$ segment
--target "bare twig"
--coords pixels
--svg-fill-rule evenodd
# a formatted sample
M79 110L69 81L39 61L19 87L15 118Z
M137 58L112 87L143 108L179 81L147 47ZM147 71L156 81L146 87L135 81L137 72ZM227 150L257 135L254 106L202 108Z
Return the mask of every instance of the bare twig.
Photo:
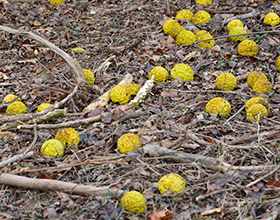
M25 150L24 155L26 155L26 153L30 151L35 145L38 137L37 126L35 119L34 122L35 120L33 127L34 134L34 138L32 142L29 147Z
M125 157L126 156L116 156L118 157L111 158L106 160L106 159L95 161L91 161L78 163L74 164L70 164L63 166L52 167L48 167L37 169L22 170L14 172L9 173L12 174L17 174L28 173L44 171L51 170L55 170L72 167L82 166L92 164L106 164L114 162L114 163L123 164L121 165L125 164L125 163L118 161L116 161L117 159Z
M76 85L73 91L64 99L50 107L41 112L32 114L25 114L15 115L3 117L0 118L0 123L4 123L16 121L27 121L35 118L41 116L45 115L45 116L50 112L61 107L66 103L77 93L78 89L78 85ZM36 123L41 123L37 121L36 121ZM0 26L1 28L1 24ZM1 131L1 127L0 129Z
M50 129L65 128L74 126L87 125L91 123L100 121L101 119L100 115L97 116L84 119L80 119L57 124L43 124L37 125L37 129L39 130L44 129ZM19 125L18 128L23 129L27 129L31 130L33 127L33 125Z
M3 31L18 35L29 37L39 42L52 50L56 53L60 55L69 65L73 72L77 81L80 83L84 81L85 81L83 71L78 62L65 52L50 42L39 36L31 32L21 31L23 30L17 30L7 27L0 25L0 30Z
M151 156L158 157L162 158L160 159L165 159L169 161L183 163L197 163L206 167L214 170L219 171L226 170L224 171L235 170L239 170L246 171L250 170L259 171L267 170L276 169L276 167L280 168L280 166L271 165L255 166L233 166L218 159L201 155L185 153L185 152L171 150L166 148L160 147L156 145L146 144L148 145L143 146L143 151Z
M9 164L10 163L15 162L15 161L23 159L32 157L34 156L34 152L32 151L24 155L25 154L19 154L12 157L6 160L0 162L0 167L3 167Z

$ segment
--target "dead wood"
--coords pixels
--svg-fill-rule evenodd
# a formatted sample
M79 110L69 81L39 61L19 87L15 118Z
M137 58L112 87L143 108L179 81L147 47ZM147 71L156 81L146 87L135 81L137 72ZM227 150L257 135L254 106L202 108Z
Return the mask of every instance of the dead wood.
M50 42L39 36L31 32L29 32L21 30L17 30L7 27L0 25L0 30L14 34L24 36L29 37L39 42L52 50L56 53L60 55L68 64L72 70L75 76L75 79L80 83L84 81L85 81L83 71L78 62L75 60L65 52Z
M99 97L96 101L87 106L83 111L84 112L88 112L92 111L97 108L100 107L104 107L110 100L110 95L111 89L110 89ZM119 84L120 85L126 85L132 82L133 78L131 74L128 73L122 80Z
M101 118L100 115L96 116L84 119L80 119L57 124L43 124L37 125L37 129L39 130L46 129L52 129L65 128L73 126L86 125L96 122L98 122L102 119ZM23 129L27 129L31 130L33 129L33 125L19 125L18 128Z
M22 154L14 155L14 156L6 160L0 162L0 167L3 167L9 164L10 163L15 162L15 161L23 159L32 157L34 156L34 152L32 151L25 154L26 155Z
M72 194L76 194L86 196L109 196L113 194L114 195L120 196L126 192L123 190L114 189L110 189L110 186L106 187L97 187L89 185L83 185L66 182L54 180L46 179L37 179L14 175L8 174L1 174L0 177L0 184L8 185L13 186L33 189L37 190L48 191L54 191L64 192Z
M4 123L18 121L27 121L35 118L40 116L47 117L48 113L63 106L66 103L77 93L78 89L78 85L76 85L73 91L65 98L59 102L41 112L37 113L14 115L3 117L0 118L0 123ZM16 126L12 125L10 125L8 126L15 127L19 124L15 122ZM42 122L36 121L36 123L40 123ZM2 126L0 129L5 127L7 126Z
M150 157L154 156L155 157L160 157L169 161L181 163L197 163L213 170L219 171L226 170L224 171L235 170L255 170L253 171L269 170L279 168L280 166L271 165L255 166L233 166L227 163L222 161L221 159L217 159L210 157L182 152L180 151L176 151L155 145L148 144L143 147L144 152L150 156Z
M251 142L255 139L258 139L260 137L262 139L272 138L278 136L279 136L280 133L279 126L275 126L277 127L274 129L278 129L275 131L275 130L268 132L264 132L258 135L259 134L251 135L245 135L232 141L228 142L229 145L239 144L242 143Z

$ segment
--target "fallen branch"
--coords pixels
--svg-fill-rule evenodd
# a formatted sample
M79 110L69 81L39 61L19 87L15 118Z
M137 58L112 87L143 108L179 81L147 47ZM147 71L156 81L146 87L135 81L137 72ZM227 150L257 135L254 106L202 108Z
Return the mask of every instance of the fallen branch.
M7 27L0 25L0 30L14 34L24 36L29 37L39 42L52 50L56 53L60 55L68 64L72 70L75 76L75 79L80 83L83 81L85 81L83 71L78 62L75 60L65 52L53 44L41 37L31 32L21 31L23 30L17 30Z
M255 139L261 138L262 139L272 138L275 137L280 134L280 132L279 127L274 128L278 130L275 131L275 130L268 132L264 132L259 135L258 134L252 135L245 135L241 137L228 142L229 145L239 144L242 143L251 142Z
M54 191L64 192L72 194L76 194L86 196L111 196L112 194L120 197L127 191L117 189L113 189L115 188L109 186L107 187L97 187L90 185L83 185L60 181L47 179L37 179L14 175L8 174L1 174L0 177L0 184L8 185L13 186L33 189L38 190L47 191L51 191L56 192Z
M129 103L128 102L128 107L132 108L137 106L146 99L150 92L154 84L154 74L149 81L148 79L145 84L139 91L134 99Z
M4 123L18 121L22 121L22 122L30 120L44 115L46 116L47 114L48 113L53 111L61 107L71 99L77 93L78 89L78 85L76 85L73 91L65 98L58 103L57 103L41 112L37 113L24 114L7 116L3 117L0 118L0 123ZM37 121L36 121L36 123L41 123ZM17 125L19 124L17 123L16 123ZM10 126L12 126L11 124ZM0 129L1 131L1 127Z
M29 158L34 156L34 152L32 151L24 155L25 154L19 154L12 157L6 160L0 162L0 167L3 167L9 164L10 163L14 162L18 160Z
M99 107L103 107L107 105L107 104L110 100L110 95L111 89L110 89L99 97L96 102L94 102L87 106L83 111L84 112L88 112L92 111L97 108ZM132 82L133 78L131 74L127 74L122 80L119 84L120 85L124 85L124 86Z
M112 158L102 161L103 160L93 161L83 162L74 164L70 164L62 166L52 167L47 167L36 169L27 169L14 172L9 173L12 174L16 174L29 173L45 171L50 170L57 170L67 168L75 167L79 166L83 166L91 164L95 164L98 165L112 163L112 162L124 165L124 163L119 161L115 161L118 159L126 157L124 156L118 156L113 158Z
M143 147L144 152L150 156L151 157L160 157L161 159L165 159L169 161L183 163L197 163L213 170L219 171L226 170L224 171L235 170L247 171L249 170L260 171L269 170L273 169L280 168L280 166L271 165L255 166L233 166L229 164L222 161L222 160L200 155L192 154L187 153L179 151L176 151L155 145L148 144Z
M38 130L45 129L52 129L65 128L74 126L87 125L91 124L92 123L101 121L101 118L99 114L98 116L96 116L84 119L79 119L74 121L70 121L58 124L38 124L37 127ZM31 130L33 129L33 125L20 125L16 127L20 129L27 129ZM1 131L1 127L0 129Z
M52 112L49 112L45 115L41 117L35 118L37 119L32 119L25 123L29 124L33 124L35 120L36 125L37 124L48 121L54 118L61 117L65 114L65 110L63 109L58 109ZM21 128L22 125L23 127L23 122L16 122L8 125L4 125L0 127L0 131L6 131L15 128ZM33 130L33 125L30 125L32 128ZM31 116L33 115L31 114L30 114ZM39 126L38 124L37 126Z

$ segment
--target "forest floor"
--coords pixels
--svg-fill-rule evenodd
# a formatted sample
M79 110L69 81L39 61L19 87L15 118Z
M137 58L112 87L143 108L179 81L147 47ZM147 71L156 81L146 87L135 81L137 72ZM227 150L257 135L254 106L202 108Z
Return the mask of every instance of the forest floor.
M280 116L279 112L280 96L280 82L275 63L279 54L279 24L272 27L263 23L264 16L270 12L280 13L280 5L273 5L274 1L244 0L213 1L213 6L198 5L193 1L169 1L170 14L165 0L145 1L122 0L86 1L66 0L65 4L53 5L43 0L1 2L0 13L1 25L18 30L33 32L66 52L79 63L82 68L90 69L95 75L95 85L79 84L67 62L55 52L30 37L1 31L0 42L0 101L9 93L19 96L28 109L29 119L6 115L7 104L1 104L0 147L1 169L0 184L0 219L43 219L47 218L72 219L156 219L148 215L156 214L159 219L276 219L280 212L279 152ZM148 97L136 108L127 108L111 101L105 105L86 113L82 111L116 85L126 76L130 74L134 82L143 86L148 79L149 72L156 66L161 66L170 71L178 63L188 63L194 71L194 81L169 80L154 85ZM226 36L215 40L215 46L211 49L201 47L196 44L185 46L176 45L173 39L164 33L162 26L166 20L171 19L182 9L188 9L195 13L200 10L207 10L213 19L205 25L197 25L197 30L208 30L213 37ZM250 98L257 96L247 84L247 75L254 71L263 71L274 86L273 93L258 95L268 99L271 108L268 117L253 124L247 121L244 106ZM251 14L255 15L242 19L250 39L256 42L260 52L253 57L238 55L238 42L234 43L227 36L226 20L241 15ZM46 140L54 138L57 132L64 127L72 127L78 131L81 141L77 147L66 147L63 157L52 158L40 155L40 147ZM38 180L55 180L59 182L98 187L103 193L75 193L74 188L69 191L54 189L49 185L36 188L17 179L9 183L7 178L3 179L4 174L19 177L25 177L32 182ZM120 202L121 196L128 190L137 190L145 196L148 204L144 214L132 214L123 209ZM161 177L171 173L180 174L186 183L186 190L176 195L169 191L162 196L158 190L158 182ZM35 123L37 107L42 103L59 103L69 95L70 99L60 107L62 115ZM138 134L143 147L126 155L119 153L117 145L118 138L128 132ZM205 108L208 101L216 97L222 97L232 105L229 119L222 119L218 115L206 113ZM237 87L232 91L221 91L216 88L215 79L221 72L231 72L237 77ZM22 154L29 148L31 156L8 163L1 164L14 156ZM158 152L149 151L155 146L162 150ZM196 159L192 161L187 160L190 155L194 155ZM204 162L213 159L214 164ZM159 217L159 213L163 213L164 217ZM74 50L81 47L82 51Z

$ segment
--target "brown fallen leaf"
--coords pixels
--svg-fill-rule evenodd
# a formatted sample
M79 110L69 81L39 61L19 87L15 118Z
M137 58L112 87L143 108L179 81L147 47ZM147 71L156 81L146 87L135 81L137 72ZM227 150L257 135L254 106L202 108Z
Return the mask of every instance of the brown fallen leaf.
M151 219L149 220L168 220L172 218L172 217L176 214L171 212L171 211L165 210L167 211L162 211L155 213L152 214L147 217Z
M274 180L272 181L267 183L266 186L271 187L280 187L280 181Z

